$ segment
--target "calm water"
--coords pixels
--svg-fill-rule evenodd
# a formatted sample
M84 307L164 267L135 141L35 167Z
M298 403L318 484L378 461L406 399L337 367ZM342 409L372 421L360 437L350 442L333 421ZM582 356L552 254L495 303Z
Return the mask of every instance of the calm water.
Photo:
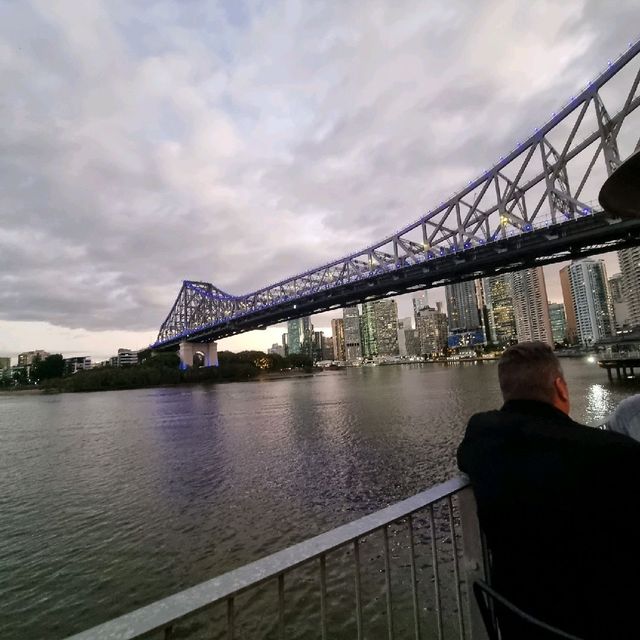
M0 616L1 638L61 638L394 502L455 474L455 449L471 413L500 406L495 363L458 365L389 366L323 373L312 377L225 385L63 395L0 395ZM602 419L632 388L608 384L605 371L581 361L563 361L572 394L574 419L588 422Z

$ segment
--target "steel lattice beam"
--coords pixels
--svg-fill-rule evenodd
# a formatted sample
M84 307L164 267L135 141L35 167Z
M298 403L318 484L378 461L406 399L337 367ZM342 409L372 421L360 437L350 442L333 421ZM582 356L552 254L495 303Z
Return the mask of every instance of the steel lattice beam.
M584 202L584 191L598 166L603 166L608 176L621 164L618 138L624 121L640 104L640 69L635 69L640 46L639 42L634 44L560 111L493 167L449 199L397 233L356 253L242 296L230 295L205 282L185 281L171 310L160 330L155 347L167 346L184 339L207 340L252 329L306 313L308 300L314 300L312 313L325 307L318 299L332 300L333 307L367 299L367 289L375 297L441 284L450 276L452 260L466 266L457 278L478 277L468 265L489 254L495 270L502 265L506 269L524 268L513 257L514 241L519 239L530 264L541 263L529 254L538 237L551 239L537 249L543 262L618 248L637 243L639 237L632 221L616 228L619 234L604 233L603 242L583 238L572 250L570 234L580 227L595 229L598 225L581 224L584 219L607 215ZM621 108L611 115L605 104L600 90L633 60L630 82L623 87L624 97ZM558 237L563 238L560 257L549 254L550 241ZM439 272L443 274L442 282L426 275ZM414 274L428 265L422 280ZM381 281L387 289L380 292ZM484 265L477 273L487 271Z

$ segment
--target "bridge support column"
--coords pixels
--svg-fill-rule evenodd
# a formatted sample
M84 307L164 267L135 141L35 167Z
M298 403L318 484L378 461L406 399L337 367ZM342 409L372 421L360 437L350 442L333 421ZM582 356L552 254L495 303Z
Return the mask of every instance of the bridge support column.
M211 342L207 344L205 349L203 349L205 357L205 367L209 367L213 366L215 367L219 366L217 351L217 342ZM201 345L204 347L206 345Z
M180 369L184 370L193 367L194 363L194 355L198 352L204 353L204 367L218 366L217 346L217 342L205 343L192 343L185 341L179 344Z
M181 370L193 367L193 361L194 355L197 349L195 344L184 341L179 344L179 349L178 353L180 360L180 364L179 366Z

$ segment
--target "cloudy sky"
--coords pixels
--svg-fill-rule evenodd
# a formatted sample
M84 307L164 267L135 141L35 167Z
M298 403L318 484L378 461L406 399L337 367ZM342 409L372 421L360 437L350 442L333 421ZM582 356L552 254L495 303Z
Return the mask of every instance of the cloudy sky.
M202 279L233 293L243 293L363 247L412 221L514 146L514 141L529 132L640 34L640 9L636 0L547 2L427 1L254 2L82 0L6 1L0 2L0 356L36 348L103 359L122 346L139 348L152 342L184 279ZM283 333L281 327L224 340L219 348L266 348ZM561 300L555 266L546 270L550 300ZM314 323L328 327L327 316Z

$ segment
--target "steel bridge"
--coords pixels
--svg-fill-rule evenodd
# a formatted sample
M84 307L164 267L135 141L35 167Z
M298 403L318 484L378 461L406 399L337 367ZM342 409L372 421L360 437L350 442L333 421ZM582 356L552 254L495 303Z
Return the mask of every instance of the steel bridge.
M413 223L377 243L352 254L245 295L231 295L206 282L184 281L173 307L161 327L153 348L169 348L185 342L210 342L239 333L262 328L286 320L398 294L640 245L640 218L625 218L594 203L602 184L640 145L638 121L631 116L640 104L638 89L640 81L640 40L608 64L604 71L495 165Z

